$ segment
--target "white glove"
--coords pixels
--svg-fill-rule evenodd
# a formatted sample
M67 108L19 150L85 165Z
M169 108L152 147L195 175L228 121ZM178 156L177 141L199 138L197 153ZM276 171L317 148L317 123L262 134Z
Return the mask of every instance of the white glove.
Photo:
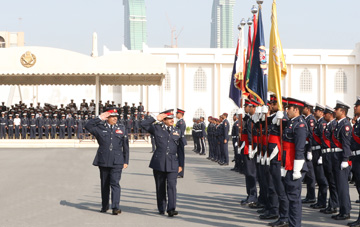
M266 165L269 166L270 166L270 158L266 158Z
M341 162L341 170L346 169L349 165L350 164L346 161L342 161L344 162Z
M277 111L275 119L276 117L277 121L276 123L279 127L280 126L280 122L281 122L284 116L284 115L283 111Z
M318 165L322 165L323 164L322 160L322 156L320 156L318 160Z
M261 106L257 106L255 112L255 113L260 114L262 113L262 107Z
M257 154L257 158L256 162L259 163L260 163L261 159L260 153L258 156ZM255 151L255 153L256 153L256 152Z
M305 160L294 160L293 176L293 180L297 180L301 178L302 177L301 173L301 169L302 169L305 162Z
M261 121L265 122L266 118L266 114L262 114L262 116Z
M307 152L307 159L310 161L312 161L313 155L312 157L312 152Z
M261 107L261 111L263 114L267 114L269 109L270 108L266 105L264 105Z
M239 149L238 148L240 154L241 150L245 147L245 142L242 142L242 143Z
M285 177L285 176L287 172L287 169L286 171L284 167L281 167L281 177Z
M242 115L244 118L245 113L243 108L239 108L237 113L238 115Z
M259 115L256 113L251 116L254 123L257 123L259 120Z
M238 143L236 141L234 145L235 145L236 148L238 145Z
M271 154L269 159L271 160L275 157L277 156L279 151L278 146L276 146Z

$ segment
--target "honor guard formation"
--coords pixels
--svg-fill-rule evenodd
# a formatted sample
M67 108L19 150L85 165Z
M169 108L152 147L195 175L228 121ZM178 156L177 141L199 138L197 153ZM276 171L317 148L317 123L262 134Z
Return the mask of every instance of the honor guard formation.
M350 219L351 204L348 185L354 183L360 193L360 97L358 97L354 105L354 118L350 119L347 115L351 106L337 100L335 107L315 105L297 99L282 97L282 104L284 111L279 109L278 101L275 95L271 95L267 105L262 105L255 100L245 100L245 105L233 117L231 136L234 153L234 166L232 170L245 175L247 197L241 201L241 205L257 210L260 219L269 220L276 220L267 224L271 226L301 226L302 208L305 204L335 220L343 220ZM209 150L207 159L223 165L229 165L228 149L229 127L228 114L224 113L218 118L208 117L208 125L206 129L203 117L193 119L193 126L192 135L194 142L194 152L206 156L207 150L205 141L207 138ZM360 226L360 214L356 221L348 223L348 226ZM306 197L301 199L302 184L306 184ZM318 185L317 194L314 185Z
M98 105L99 113L103 113L108 107L117 107L119 116L118 123L125 126L129 135L136 139L140 137L144 138L148 133L144 129L140 127L140 123L150 117L149 112L145 112L144 107L141 102L136 107L134 102L131 108L125 101L125 105L117 104L113 101L108 101L103 104L101 100L97 106L93 100L88 104L84 98L83 101L79 106L73 100L67 105L62 104L58 106L46 103L42 106L38 102L36 107L32 103L28 106L20 101L19 103L8 107L3 101L0 107L1 116L0 119L0 139L82 139L87 137L91 134L85 127L86 123L91 119L95 119L95 110Z

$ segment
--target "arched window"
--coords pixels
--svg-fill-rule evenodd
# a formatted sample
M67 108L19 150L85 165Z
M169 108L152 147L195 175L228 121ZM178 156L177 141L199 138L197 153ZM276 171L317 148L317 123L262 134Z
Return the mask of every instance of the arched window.
M171 91L171 76L169 72L167 71L166 75L165 76L164 87L165 91Z
M312 91L312 76L310 72L306 67L302 73L301 72L300 81L300 92L303 93L311 93Z
M346 93L347 91L347 78L345 73L343 69L339 69L335 76L335 86L334 91L337 93Z
M0 48L5 48L5 40L1 35L0 38Z
M207 77L205 71L200 67L199 67L194 76L194 91L201 92L205 92L207 89Z
M201 108L200 108L196 110L195 115L194 117L197 118L204 117L206 120L206 115L204 110Z

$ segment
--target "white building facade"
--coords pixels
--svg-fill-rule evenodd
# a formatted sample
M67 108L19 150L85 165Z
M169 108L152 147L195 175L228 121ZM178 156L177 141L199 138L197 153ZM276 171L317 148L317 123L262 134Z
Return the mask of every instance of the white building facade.
M145 109L155 114L166 109L179 108L186 110L185 119L191 127L192 117L205 116L203 117L213 116L217 117L225 111L231 115L236 111L237 107L229 98L229 89L235 49L219 49L207 48L202 49L170 48L151 48L144 46L143 51L144 53L163 57L166 61L167 73L162 86L102 86L102 101L113 100L117 103L129 102L128 104L143 102ZM313 104L317 103L334 106L337 99L341 100L351 105L355 102L356 96L360 94L360 73L359 69L360 61L360 44L357 44L354 50L346 50L284 49L288 70L288 74L282 83L283 95L305 100ZM37 101L42 103L50 103L54 104L69 103L71 98L79 104L84 97L88 102L95 96L95 88L91 86L40 86L36 89L31 86L23 86L18 89L10 86L1 86L0 92L6 104L10 105L18 102L20 98L20 91L23 102L28 103ZM116 53L105 49L104 55ZM352 109L349 116L352 116ZM11 100L9 94L12 94Z

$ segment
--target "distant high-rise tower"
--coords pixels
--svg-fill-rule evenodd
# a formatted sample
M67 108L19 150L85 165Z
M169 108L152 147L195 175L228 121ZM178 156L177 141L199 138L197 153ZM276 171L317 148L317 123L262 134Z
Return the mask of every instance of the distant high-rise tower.
M131 50L142 50L143 45L142 44L147 42L146 11L145 4L145 0L123 0L123 4L125 9L125 14L124 12L125 17L124 21L125 23L125 37L124 41L127 48Z
M210 48L233 48L234 43L233 38L233 9L236 0L214 0L213 3L212 13L211 32L211 41Z

